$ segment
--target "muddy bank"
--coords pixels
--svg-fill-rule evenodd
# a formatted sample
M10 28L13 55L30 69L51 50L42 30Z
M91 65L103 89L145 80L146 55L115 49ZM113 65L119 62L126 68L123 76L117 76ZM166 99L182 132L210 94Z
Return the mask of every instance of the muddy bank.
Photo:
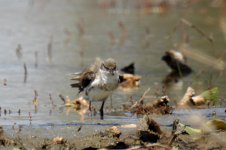
M182 132L180 128L175 130L173 124L169 127L164 126L160 126L156 121L152 119L152 116L143 116L137 124L133 124L113 126L99 126L92 127L87 125L73 126L52 126L40 128L36 128L31 126L22 126L24 127L14 126L13 128L9 127L0 127L0 148L3 149L98 149L102 148L111 149L170 149L174 148L181 149L225 149L226 145L224 141L226 138L226 132L222 130L212 130L209 132L204 132L200 134L191 135L191 133L186 133L187 129ZM87 132L88 129L91 132Z

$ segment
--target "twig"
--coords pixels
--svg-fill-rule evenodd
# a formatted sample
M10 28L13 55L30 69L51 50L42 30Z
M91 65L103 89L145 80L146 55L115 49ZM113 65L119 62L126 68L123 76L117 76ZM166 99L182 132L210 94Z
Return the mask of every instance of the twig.
M3 79L3 85L6 86L7 86L7 79Z
M172 137L169 142L168 144L171 148L171 146L178 136L183 133L186 126L185 126L182 128L178 128L179 121L177 118L173 123Z
M21 113L21 109L18 110L18 114L20 117Z
M35 113L37 113L38 109L38 94L37 90L34 90L34 94L35 94L33 101L33 104L35 109Z
M27 81L27 75L28 73L26 63L24 63L24 83L28 82Z
M48 49L47 50L49 63L53 62L52 61L52 45L53 37L51 35L50 40L48 44Z
M60 99L64 102L65 105L66 101L63 95L61 94L59 94Z
M191 28L193 28L195 30L203 36L211 43L213 44L213 38L207 35L199 28L198 27L187 20L183 18L180 20L183 24L184 24Z
M36 100L38 96L38 94L37 90L34 90L35 98Z
M178 25L179 27L180 21L177 21L177 22L173 29L171 33L169 33L169 36L168 34L167 39L171 39L174 34L176 33L177 29Z
M77 132L80 132L83 126L82 125L78 127L80 128L77 129Z
M118 25L121 30L120 44L120 46L123 46L125 42L128 37L128 30L124 24L122 24L124 23L120 21L118 24Z
M29 112L29 120L31 126L32 119L31 112Z
M18 44L16 50L16 54L18 59L20 60L22 57L22 48L21 44Z
M145 99L146 95L150 90L150 88L148 88L143 94L139 101L137 101L141 104L143 104L143 100Z
M53 100L52 97L51 93L49 93L49 98L53 108L57 106L55 105Z
M84 22L85 21L81 18L79 22L77 22L76 27L77 25L77 29L79 33L79 34L80 39L82 35L83 36L85 33Z

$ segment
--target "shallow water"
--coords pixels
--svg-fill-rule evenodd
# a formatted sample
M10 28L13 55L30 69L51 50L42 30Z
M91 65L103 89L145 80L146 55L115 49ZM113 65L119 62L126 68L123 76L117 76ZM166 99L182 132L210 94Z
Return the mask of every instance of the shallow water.
M74 72L79 71L94 61L96 57L106 58L111 57L116 58L119 68L135 61L136 70L136 74L141 75L142 79L140 88L136 90L128 92L117 90L113 96L113 107L118 109L131 95L137 100L149 86L151 89L150 96L157 92L161 94L162 81L169 72L171 71L161 59L165 51L173 48L181 42L181 35L183 31L187 32L189 36L190 45L200 51L216 58L220 58L225 50L225 38L219 23L223 17L219 8L211 7L209 3L195 4L186 4L179 2L170 4L168 9L164 13L160 14L155 11L151 13L145 12L141 12L137 7L136 1L118 1L115 7L105 8L99 4L103 1L93 0L92 2L87 0L56 0L52 1L40 0L15 0L11 2L0 0L0 54L0 104L2 111L0 119L2 125L13 125L14 123L26 125L30 124L28 112L31 112L32 120L32 124L38 126L53 124L60 125L70 123L79 123L79 117L76 113L72 112L67 115L62 102L58 96L60 94L69 96L72 99L76 97L77 91L70 88L70 81L67 74ZM191 86L199 92L207 89L209 84L219 86L221 97L225 97L226 85L225 71L221 72L188 58L188 64L192 67L195 72L189 76L185 77L176 84L170 85L167 92L171 99L178 101L183 95L186 90L187 86ZM131 118L129 115L122 112L117 115L109 113L106 116L104 121L100 121L98 116L91 121L87 119L85 123L99 123L112 124L137 123L137 118ZM208 35L214 36L214 49L211 43L193 29L186 27L179 27L173 34L173 30L178 22L183 17L187 19L200 28ZM34 90L37 90L39 103L38 109L36 113L32 102L34 95ZM128 37L120 38L122 33L127 31L122 32L118 25L120 21L124 24L128 33ZM22 47L22 55L21 59L17 58L16 49L19 43ZM24 81L24 63L26 64L28 73L26 83ZM108 33L112 32L115 37L115 43L112 45ZM84 35L80 33L78 27L80 23L84 28ZM51 45L52 57L48 57L48 45ZM38 53L38 64L35 68L35 52ZM50 93L56 106L54 109L49 98ZM11 114L4 115L3 109L12 110ZM3 85L3 79L7 79L7 86ZM172 120L170 119L163 124L167 125ZM21 116L16 112L21 108ZM105 105L109 107L110 99ZM81 59L81 51L85 53ZM187 113L179 111L180 114ZM225 118L225 114L220 116ZM99 103L95 104L98 108ZM172 35L170 39L168 35Z

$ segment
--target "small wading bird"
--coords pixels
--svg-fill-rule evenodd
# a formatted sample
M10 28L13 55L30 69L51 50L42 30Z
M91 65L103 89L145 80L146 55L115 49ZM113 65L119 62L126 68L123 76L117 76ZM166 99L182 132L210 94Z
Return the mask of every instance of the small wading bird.
M186 60L182 53L178 51L172 50L168 51L166 51L164 57L163 55L162 60L166 62L166 63L174 72L184 75L190 74L192 71L192 69L186 64Z
M78 81L75 83L71 84L71 87L80 89L79 90L79 94L82 91L85 97L85 98L89 100L90 102L89 108L91 112L91 101L102 101L102 103L100 109L100 116L103 120L104 116L103 108L106 100L118 86L118 85L120 81L119 75L116 64L115 60L111 58L109 58L104 61L97 59L95 63L90 67L79 73L75 73L73 78L71 79Z

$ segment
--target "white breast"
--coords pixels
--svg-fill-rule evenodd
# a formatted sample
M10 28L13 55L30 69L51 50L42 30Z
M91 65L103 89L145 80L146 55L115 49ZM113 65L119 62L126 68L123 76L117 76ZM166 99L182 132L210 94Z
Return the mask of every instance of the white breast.
M100 70L101 76L102 77L100 77L102 81L106 88L106 89L111 90L115 90L118 86L119 81L119 77L118 72L114 72L116 73L113 75L106 72L102 70Z
M95 88L92 88L88 94L89 99L92 101L102 101L107 99L112 93L112 91L109 91L103 90L97 87L93 87Z
M107 74L109 73L102 72L102 70L100 70L100 71L96 78L92 83L88 89L88 98L91 100L97 101L101 101L107 99L118 86L118 82L119 78L118 73L113 75Z

